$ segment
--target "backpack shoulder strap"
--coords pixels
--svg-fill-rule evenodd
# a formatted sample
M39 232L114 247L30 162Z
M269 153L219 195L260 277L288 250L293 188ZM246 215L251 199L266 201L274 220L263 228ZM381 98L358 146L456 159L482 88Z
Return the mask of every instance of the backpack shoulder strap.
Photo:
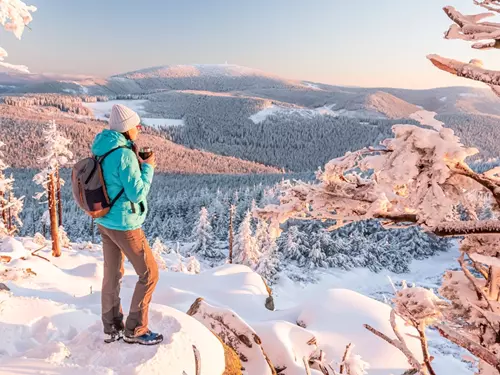
M90 180L96 171L99 164L100 165L101 165L105 158L115 151L119 149L125 148L129 148L126 146L119 146L109 151L103 155L99 157L98 157L94 155L94 159L98 162L96 163L94 163L92 170L88 176L85 182L85 184L88 184Z
M99 157L96 157L100 165L104 160L104 159L112 153L117 150L126 148L130 149L129 147L125 146L121 146L114 148L109 151L103 155Z

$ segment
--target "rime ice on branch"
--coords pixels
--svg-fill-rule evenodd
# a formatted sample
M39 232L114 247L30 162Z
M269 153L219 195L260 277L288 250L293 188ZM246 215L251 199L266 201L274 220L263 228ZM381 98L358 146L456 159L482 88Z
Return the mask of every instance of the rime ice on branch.
M0 23L6 31L12 32L20 40L25 28L32 20L32 13L36 11L36 7L26 5L23 1L17 0L2 0L0 3ZM0 47L0 67L19 71L25 73L29 73L28 67L21 65L14 65L3 61L8 55L7 51Z
M496 13L500 13L500 2L497 0L474 0L474 3L490 11L490 12L471 15L464 15L453 7L451 5L443 8L448 17L454 22L445 34L445 39L455 39L473 42L472 48L483 50L500 48L500 23L484 21L485 19L495 16ZM427 57L436 67L452 74L485 83L491 87L495 94L500 95L500 72L484 69L480 60L474 59L467 63L462 62L442 57L438 55L432 54Z

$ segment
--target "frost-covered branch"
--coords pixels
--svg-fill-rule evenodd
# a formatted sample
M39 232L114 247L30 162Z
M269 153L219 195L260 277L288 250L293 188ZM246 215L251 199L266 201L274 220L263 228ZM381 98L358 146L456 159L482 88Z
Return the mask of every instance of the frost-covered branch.
M20 40L26 26L32 21L32 13L36 11L36 7L26 5L22 0L2 0L0 3L0 23L6 31L12 32ZM7 51L0 47L0 67L19 71L25 73L30 73L27 67L23 65L14 65L3 61L8 55Z
M474 3L488 10L500 13L500 1L498 0L474 0Z
M488 307L491 311L495 311L484 291L483 291L481 287L476 284L475 279L475 278L467 268L464 263L464 255L463 252L458 260L464 274L471 283L476 291L478 295L478 299L486 301Z
M445 39L455 39L469 41L476 41L471 48L482 50L495 49L500 49L500 23L494 22L485 22L482 20L496 15L493 12L500 13L500 3L496 0L474 0L474 3L492 12L470 15L464 15L453 7L449 6L443 8L448 17L454 22L445 34ZM474 59L467 63L442 57L438 55L434 54L427 57L438 68L449 73L462 77L487 84L496 95L500 96L500 72L484 69L481 60Z
M446 326L441 324L437 326L439 333L445 338L459 346L467 350L478 358L484 361L490 365L498 371L500 371L500 358L498 356L479 344L462 335Z
M481 62L478 60L472 60L468 63L461 62L453 59L445 58L435 54L431 54L426 57L437 67L442 70L455 75L461 77L484 83L491 86L495 86L495 90L498 90L498 86L500 86L500 72L491 70L484 69Z
M478 174L471 170L465 162L466 158L477 154L479 150L465 147L449 128L437 130L408 125L394 125L393 130L395 137L382 142L382 149L377 150L367 149L351 152L326 164L324 171L317 172L317 183L283 182L279 204L256 210L257 215L270 222L275 235L279 235L281 224L290 219L337 221L330 229L335 229L353 222L371 219L380 219L390 224L409 223L422 226L427 230L441 236L457 236L468 234L500 233L500 222L496 220L488 221L464 221L456 214L459 206L466 207L472 220L478 218L473 211L478 205L478 193L494 197L496 206L500 206L500 181L491 174Z
M421 371L422 367L420 363L402 342L398 340L394 340L390 338L386 335L367 324L363 326L369 331L390 344L402 352L407 358L409 363L412 368L418 370L416 371Z

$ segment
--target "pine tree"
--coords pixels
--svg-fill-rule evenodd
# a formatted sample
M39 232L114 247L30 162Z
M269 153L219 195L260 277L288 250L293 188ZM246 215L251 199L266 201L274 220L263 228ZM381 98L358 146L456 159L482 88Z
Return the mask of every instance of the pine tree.
M196 258L195 256L191 256L188 260L188 262L186 267L188 272L194 274L199 274L200 272L201 266L199 262Z
M41 172L34 176L34 180L37 185L41 185L44 189L44 191L35 195L35 199L39 200L46 195L48 199L48 205L50 217L50 223L52 243L52 255L56 257L61 256L61 248L58 230L59 229L57 191L57 187L64 184L64 181L57 177L59 169L67 164L73 156L71 152L68 148L70 141L59 133L55 121L51 121L46 126L43 133L45 142L45 155L39 159L40 164L46 167Z
M256 248L255 241L252 234L251 224L252 216L250 211L248 211L240 225L238 232L235 239L234 248L234 259L235 263L243 264L250 267L254 267L257 263L259 258L259 254Z
M159 238L156 238L151 249L159 269L164 270L168 269L165 260L163 259L163 255L165 254L167 249L165 245L163 244Z
M311 240L311 248L309 253L303 256L302 262L307 268L312 269L319 267L327 267L326 256L323 250L325 243L325 231L321 231L318 233L313 233Z
M193 246L192 251L206 257L213 258L217 257L221 255L219 251L214 248L214 237L213 232L208 215L208 211L205 207L201 207L199 219L193 232L193 237L195 241L195 245Z
M16 232L18 227L22 226L22 222L19 216L23 208L23 201L24 197L16 198L13 192L14 190L13 183L15 181L12 174L8 179L5 175L5 171L8 167L3 160L4 155L0 150L0 209L1 213L0 218L1 223L0 226L0 235L11 235ZM0 149L5 145L0 141Z
M297 226L291 226L286 233L281 236L279 240L279 247L284 256L284 258L292 260L298 260L303 256L301 255L307 251L306 247L306 243L304 240L304 235Z
M260 257L256 267L256 272L258 273L271 285L276 283L280 269L280 262L277 243L275 239L271 236L268 225L263 221L259 221L259 225L258 228L260 232L259 247Z

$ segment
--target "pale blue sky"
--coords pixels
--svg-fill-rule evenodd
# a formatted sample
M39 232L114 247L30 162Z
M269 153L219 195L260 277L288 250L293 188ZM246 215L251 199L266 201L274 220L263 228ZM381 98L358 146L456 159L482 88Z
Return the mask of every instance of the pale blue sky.
M203 63L231 63L260 69L287 77L341 85L407 87L416 88L469 84L466 80L453 77L432 67L425 57L429 53L438 53L448 57L466 60L476 57L483 59L491 68L500 68L500 54L494 52L480 52L471 50L466 42L443 40L442 35L450 23L441 8L445 5L453 5L465 13L482 11L467 0L196 0L24 0L39 8L31 25L33 31L27 31L20 42L11 34L1 30L0 43L10 54L9 62L28 65L33 73L63 73L105 76L157 65Z

